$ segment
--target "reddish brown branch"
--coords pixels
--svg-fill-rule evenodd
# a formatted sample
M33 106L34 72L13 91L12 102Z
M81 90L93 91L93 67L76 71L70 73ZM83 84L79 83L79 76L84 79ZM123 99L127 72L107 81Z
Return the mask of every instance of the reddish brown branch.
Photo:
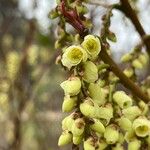
M147 95L145 95L139 87L138 85L137 85L131 80L126 76L123 73L119 68L117 65L107 53L105 48L106 47L102 46L102 51L101 49L100 56L101 58L105 63L110 65L110 68L114 74L118 77L119 77L121 83L128 89L132 92L132 94L146 102L149 102L150 100Z
M116 8L120 9L129 19L130 19L138 32L141 37L141 39L145 45L146 47L146 49L149 55L150 55L150 38L145 38L147 37L146 33L143 28L136 14L136 13L132 8L128 0L120 0L121 2L121 6Z

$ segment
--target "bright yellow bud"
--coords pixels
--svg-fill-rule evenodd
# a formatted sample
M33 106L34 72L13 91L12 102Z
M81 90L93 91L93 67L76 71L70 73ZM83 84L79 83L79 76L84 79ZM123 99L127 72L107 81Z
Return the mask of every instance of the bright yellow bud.
M95 59L99 53L101 49L101 46L99 38L92 35L87 35L84 39L84 40L81 45L82 45L83 48L87 51L89 59L90 58L91 59Z
M75 96L76 95L80 92L81 86L81 82L79 78L77 77L72 77L67 80L61 83L60 85L64 91L65 95Z
M98 141L98 145L96 149L97 150L105 150L105 149L108 145L104 140L100 140Z
M124 150L123 146L119 143L117 143L115 147L112 147L112 150Z
M127 142L129 143L134 140L136 136L132 128L127 132L125 133L125 137L124 137Z
M127 108L131 106L132 104L132 99L127 95L126 94L124 91L118 91L114 93L113 96L113 100L122 108Z
M123 73L129 78L133 76L134 72L135 71L131 68L128 68L124 70Z
M78 46L71 46L67 48L62 56L62 64L69 69L73 66L75 66L79 64L81 62L85 62L87 59L87 54L86 52L82 47Z
M91 83L96 81L98 78L98 71L97 67L93 62L89 61L88 61L84 63L83 66L83 80L87 82L87 83Z

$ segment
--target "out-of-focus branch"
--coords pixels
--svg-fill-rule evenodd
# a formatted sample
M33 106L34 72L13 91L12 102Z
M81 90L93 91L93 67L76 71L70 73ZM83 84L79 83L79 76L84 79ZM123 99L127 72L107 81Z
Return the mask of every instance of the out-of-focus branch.
M141 39L145 45L146 47L147 52L149 55L150 57L150 36L147 35L142 26L136 14L136 13L132 8L128 0L120 0L121 4L120 6L116 6L116 8L122 11L132 22L138 32L141 37Z
M18 103L17 112L14 116L13 120L14 128L14 139L10 147L10 149L15 150L20 150L21 144L21 138L22 140L21 133L21 115L27 102L28 98L30 94L30 85L29 81L30 81L28 74L27 57L27 51L33 40L35 29L35 25L33 20L30 20L29 23L29 30L26 37L25 42L22 53L22 58L20 66L18 75L17 76L15 81L14 82L13 88L17 91L17 95Z

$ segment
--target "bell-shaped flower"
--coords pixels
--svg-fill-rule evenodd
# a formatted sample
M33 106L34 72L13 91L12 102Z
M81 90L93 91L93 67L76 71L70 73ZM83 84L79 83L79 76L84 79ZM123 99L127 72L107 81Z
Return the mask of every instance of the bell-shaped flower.
M116 91L113 95L113 100L122 108L127 108L131 106L132 104L132 99L123 91Z
M85 62L87 59L87 54L86 52L82 47L78 46L71 46L67 48L62 56L62 60L61 60L63 65L69 69L73 66L75 66L82 62Z
M87 51L89 59L90 58L91 59L95 59L98 55L101 49L101 46L99 38L95 36L91 35L87 35L84 39L84 40L81 45L82 45L83 48Z
M110 144L115 144L119 139L119 132L115 125L111 124L112 125L107 126L104 134L104 138L105 138L107 143Z
M144 117L140 117L138 118L133 121L133 125L132 126L137 136L141 137L145 137L150 134L150 121L148 120Z
M132 107L129 107L125 109L122 110L122 112L124 116L132 121L137 117L141 115L141 109L140 111L139 107L135 106L130 106Z

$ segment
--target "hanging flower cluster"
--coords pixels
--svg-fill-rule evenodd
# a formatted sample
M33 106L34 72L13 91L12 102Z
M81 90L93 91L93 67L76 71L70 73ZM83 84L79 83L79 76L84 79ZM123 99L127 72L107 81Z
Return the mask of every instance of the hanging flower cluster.
M118 77L114 75L111 69L115 66L108 65L99 58L102 58L101 53L104 46L107 55L110 56L110 46L107 40L114 42L118 41L115 35L110 29L112 10L111 8L102 18L101 40L98 36L91 35L87 35L87 30L89 27L88 22L89 20L83 15L86 13L85 8L82 2L86 3L87 1L70 1L61 0L55 10L52 14L56 17L60 17L59 30L59 35L55 45L56 49L62 49L63 53L61 56L61 63L63 67L69 70L70 76L67 80L61 83L60 85L64 92L64 98L62 106L62 111L71 113L62 120L62 133L59 138L58 145L61 146L71 143L78 148L81 143L83 146L84 150L103 150L107 149L118 150L124 150L126 149L131 150L150 149L150 134L149 105L134 95L130 95L124 91L118 90L117 84L121 82ZM131 52L126 54L121 58L121 62L127 63L128 67L123 72L127 77L136 82L136 71L145 67L148 62L147 54L136 48ZM150 80L149 78L142 82L142 89L149 98L150 96ZM78 31L79 35L78 34L74 36L66 32L66 22L70 24Z
M125 93L124 91L116 91L112 92L112 99L109 98L110 94L110 90L106 84L99 77L100 73L99 66L104 65L101 61L98 65L98 59L97 57L101 49L101 46L99 38L92 35L87 35L84 39L81 45L74 45L69 47L65 49L61 59L63 66L67 67L69 70L73 69L75 73L60 85L64 91L64 99L62 107L63 112L72 112L69 116L65 117L62 122L62 126L63 132L59 139L58 144L60 146L62 146L72 142L76 145L83 144L85 150L102 150L110 147L114 150L124 150L124 144L128 142L128 150L139 150L143 141L149 142L150 128L150 122L147 118L148 110L149 112L148 105L141 101L136 105L133 98Z

